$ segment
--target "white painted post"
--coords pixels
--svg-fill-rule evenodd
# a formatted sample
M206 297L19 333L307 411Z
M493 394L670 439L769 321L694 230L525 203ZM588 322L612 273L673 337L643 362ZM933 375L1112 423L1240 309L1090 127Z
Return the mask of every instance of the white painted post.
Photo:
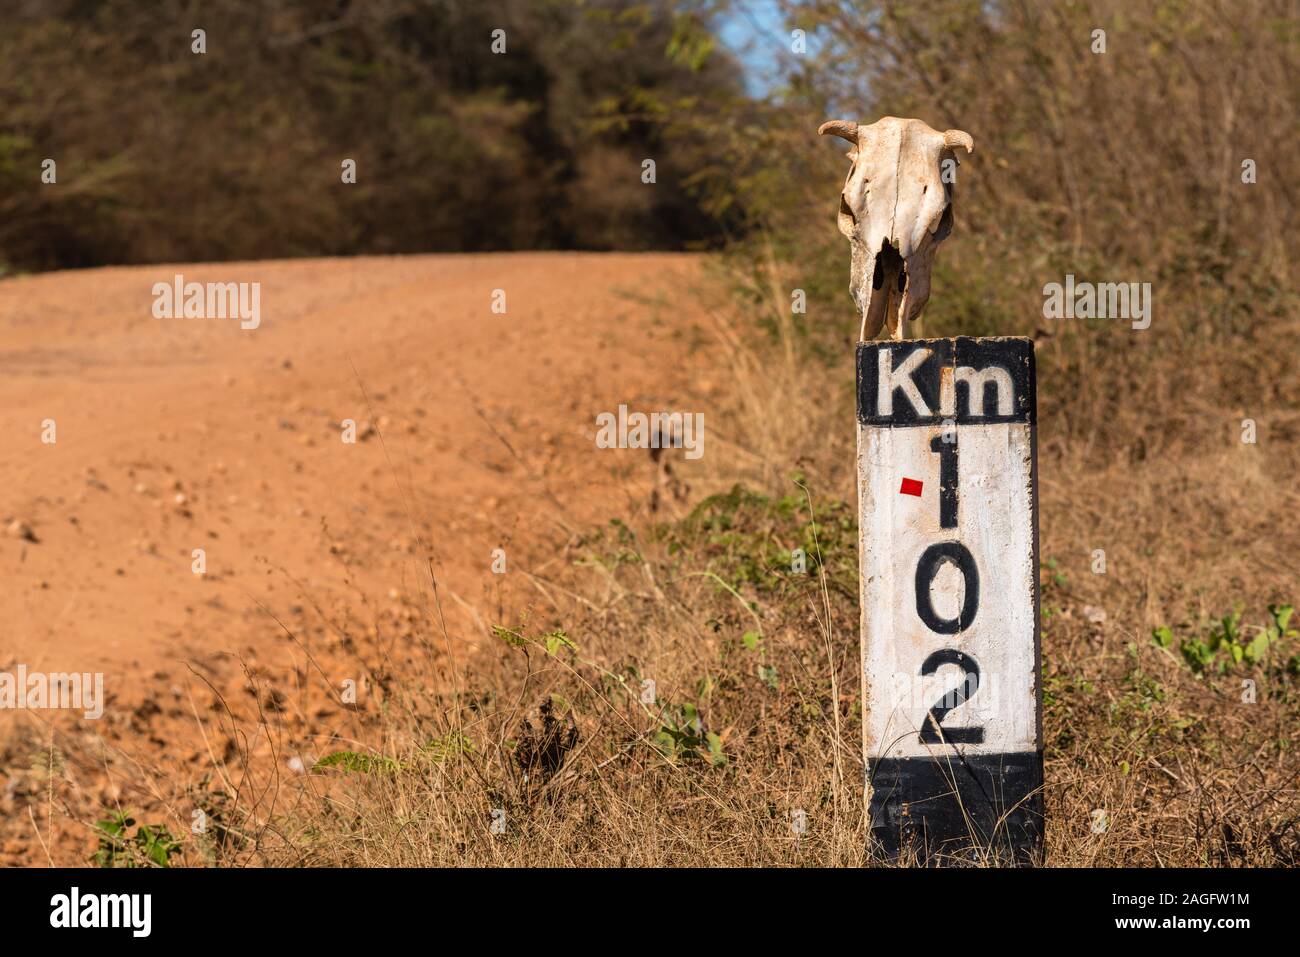
M1039 628L1034 344L1027 338L963 338L859 342L857 364L864 752L873 839L890 858L910 851L926 862L983 850L1002 860L1035 860L1042 843L1042 751Z

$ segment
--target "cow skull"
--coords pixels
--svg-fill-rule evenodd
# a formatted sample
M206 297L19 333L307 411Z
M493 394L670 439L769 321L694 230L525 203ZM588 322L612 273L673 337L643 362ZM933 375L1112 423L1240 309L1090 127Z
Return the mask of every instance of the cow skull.
M855 145L847 155L853 164L843 187L837 225L851 243L851 294L862 316L861 340L874 339L886 321L892 338L900 339L905 321L918 319L929 299L931 269L938 244L951 233L953 222L952 198L957 146L973 152L973 137L959 130L936 131L920 120L886 117L868 126L841 120L826 121L817 132L838 135Z

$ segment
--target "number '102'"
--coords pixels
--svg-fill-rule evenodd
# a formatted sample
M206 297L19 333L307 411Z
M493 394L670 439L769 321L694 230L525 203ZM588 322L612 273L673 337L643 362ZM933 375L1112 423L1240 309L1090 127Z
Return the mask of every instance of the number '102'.
M971 626L979 610L980 583L977 565L969 550L958 540L933 543L923 551L916 565L914 584L916 610L919 618L931 632L941 635L957 635ZM940 666L948 664L960 667L966 675L958 687L949 690L928 711L918 738L922 744L978 744L984 742L984 729L980 727L943 728L942 722L948 712L969 700L979 689L980 669L973 656L953 648L942 648L931 653L922 664L920 674L926 676L935 674ZM930 449L940 456L939 506L940 528L957 528L959 503L958 488L959 456L956 435L949 440L940 434L931 440ZM931 593L932 582L944 563L954 564L961 575L964 587L961 606L955 617L945 618L934 609Z

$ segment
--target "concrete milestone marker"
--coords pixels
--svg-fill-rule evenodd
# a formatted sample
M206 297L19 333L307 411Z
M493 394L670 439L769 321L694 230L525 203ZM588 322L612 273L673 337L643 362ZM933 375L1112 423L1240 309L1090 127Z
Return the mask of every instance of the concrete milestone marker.
M1028 338L959 338L859 343L857 354L858 431L864 739L873 838L890 857L910 848L923 860L985 852L1004 860L1033 860L1042 838L1042 751L1040 689L1034 354Z
M850 142L850 169L840 196L838 224L851 249L850 292L861 318L862 341L887 328L891 341L858 343L857 368L864 751L873 840L892 858L909 851L925 862L952 856L1025 861L1037 858L1042 839L1042 770L1034 357L1032 341L1019 338L904 339L909 324L918 335L938 246L954 231L953 197L959 150L972 154L975 140L961 129L937 131L918 119L885 117L871 124L831 119L818 130Z

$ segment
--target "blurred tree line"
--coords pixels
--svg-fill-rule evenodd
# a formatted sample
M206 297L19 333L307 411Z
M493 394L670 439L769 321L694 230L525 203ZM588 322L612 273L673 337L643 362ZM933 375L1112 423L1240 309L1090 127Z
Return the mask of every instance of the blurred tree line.
M714 138L674 118L693 115L701 101L725 102L741 95L741 70L716 47L703 21L666 3L602 0L164 0L14 0L3 13L0 59L0 270L62 268L117 263L268 258L330 254L545 248L635 249L717 245L735 214L703 210L692 179L722 160ZM41 184L42 161L57 163L57 185ZM343 160L356 160L356 185L341 183ZM206 54L191 52L195 28L206 32ZM641 181L645 158L656 161L654 186ZM493 30L504 30L505 54L493 53Z
M711 126L730 158L725 175L707 179L706 206L739 215L732 261L748 272L747 293L763 314L790 313L790 288L806 290L809 311L794 322L832 355L847 355L858 330L847 290L849 248L834 226L839 192L849 168L844 140L816 137L817 124L833 117L870 123L885 115L921 118L937 129L962 128L976 141L956 178L956 231L938 254L925 335L1035 335L1053 425L1101 450L1110 436L1145 457L1189 428L1239 417L1262 402L1285 404L1299 400L1292 348L1278 347L1300 333L1294 272L1300 166L1294 144L1300 110L1300 9L1293 0L925 0L767 0L779 13L765 20L762 43L782 50L781 82L759 106L701 122ZM1150 282L1154 300L1152 329L1134 334L1125 321L1049 322L1043 318L1043 286L1068 274L1093 282ZM754 6L754 0L693 0L704 18Z
M870 123L884 115L921 117L937 129L962 128L975 137L975 154L964 160L957 191L959 238L944 247L939 263L976 247L982 277L971 276L972 292L989 293L1026 273L1109 270L1136 279L1225 284L1243 299L1272 290L1288 277L1297 220L1300 164L1292 145L1300 103L1300 10L1292 0L1160 0L1136 5L1123 0L926 0L772 0L783 16L766 42L784 47L784 84L745 118L711 124L734 160L725 177L712 182L711 202L720 208L743 199L747 224L765 227L755 239L776 244L787 257L812 262L809 243L848 255L833 225L839 188L849 167L844 141L814 135L822 119L843 118ZM703 16L750 5L746 0L696 0ZM791 53L793 29L805 32L806 54ZM1217 324L1232 315L1204 316Z

